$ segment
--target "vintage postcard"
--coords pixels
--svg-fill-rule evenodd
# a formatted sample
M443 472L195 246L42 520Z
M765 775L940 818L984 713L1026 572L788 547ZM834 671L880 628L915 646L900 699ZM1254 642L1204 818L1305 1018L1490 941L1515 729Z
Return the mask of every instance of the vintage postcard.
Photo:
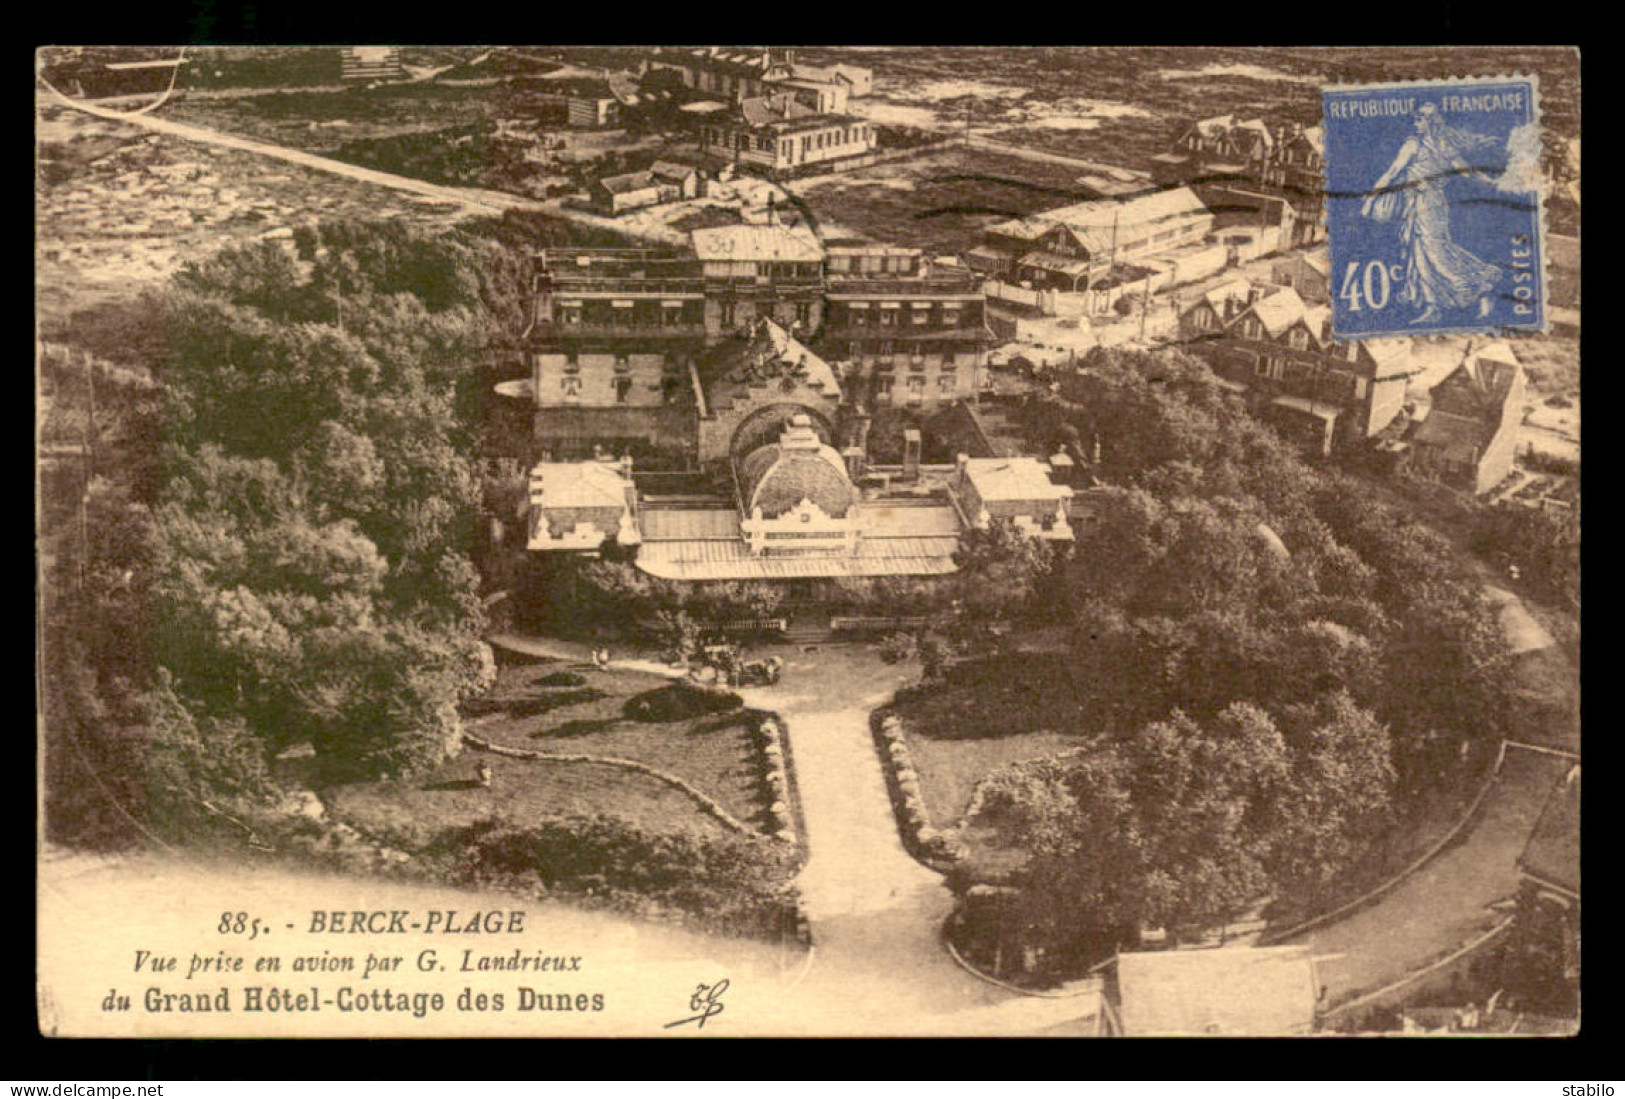
M38 1027L49 1037L1571 1035L1579 1027L1579 58L1576 49L647 46L41 48L36 57L37 486L39 730Z

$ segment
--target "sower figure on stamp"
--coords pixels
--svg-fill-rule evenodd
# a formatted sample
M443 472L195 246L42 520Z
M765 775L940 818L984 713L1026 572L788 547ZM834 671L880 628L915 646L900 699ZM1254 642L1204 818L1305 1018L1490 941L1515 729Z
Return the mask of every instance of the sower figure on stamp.
M1385 222L1399 215L1406 270L1398 299L1423 307L1412 324L1435 320L1441 309L1464 309L1477 302L1479 317L1488 317L1491 307L1490 293L1503 273L1454 241L1450 233L1450 209L1446 189L1452 178L1465 175L1493 185L1495 180L1463 159L1498 145L1497 139L1450 126L1439 115L1435 104L1421 104L1416 110L1415 133L1404 141L1391 165L1376 182L1361 207L1361 214Z

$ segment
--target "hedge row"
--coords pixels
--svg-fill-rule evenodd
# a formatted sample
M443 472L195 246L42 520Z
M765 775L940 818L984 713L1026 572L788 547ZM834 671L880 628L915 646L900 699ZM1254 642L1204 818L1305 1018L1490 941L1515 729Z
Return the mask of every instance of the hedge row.
M769 804L768 811L773 838L789 846L799 860L805 857L805 846L798 834L791 770L791 750L779 718L773 713L762 715L754 730L754 740L762 756L764 783ZM796 936L803 944L812 945L810 925L798 894L796 904L795 927Z
M773 714L762 716L755 729L755 742L762 756L764 783L768 805L768 817L773 837L792 846L799 846L794 814L791 807L791 787L787 758L787 747L780 722Z
M953 868L966 854L965 847L933 826L925 805L917 772L913 765L901 718L889 711L881 710L873 715L871 725L882 761L889 795L900 826L900 834L905 847L913 857L944 873Z

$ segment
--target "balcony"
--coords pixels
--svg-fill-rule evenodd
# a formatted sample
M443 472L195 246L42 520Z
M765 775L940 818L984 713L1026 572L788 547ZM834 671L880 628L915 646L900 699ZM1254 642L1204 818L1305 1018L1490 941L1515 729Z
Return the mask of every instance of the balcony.
M544 275L544 290L553 297L592 296L623 294L682 296L701 297L706 289L706 279L694 276L672 277L582 277L565 270Z
M667 324L654 323L646 324L596 323L584 321L576 324L560 324L553 322L540 322L532 329L530 341L533 345L582 340L639 340L671 341L704 340L707 328L702 321Z
M853 342L868 343L887 341L901 344L959 342L967 344L982 344L992 342L992 337L979 317L973 320L966 318L964 323L952 326L941 325L919 326L842 325L827 323L819 335L820 342Z
M928 276L877 278L858 275L832 274L828 280L828 293L832 298L870 296L891 296L903 299L923 297L937 298L947 295L982 297L981 278L970 272L935 273Z

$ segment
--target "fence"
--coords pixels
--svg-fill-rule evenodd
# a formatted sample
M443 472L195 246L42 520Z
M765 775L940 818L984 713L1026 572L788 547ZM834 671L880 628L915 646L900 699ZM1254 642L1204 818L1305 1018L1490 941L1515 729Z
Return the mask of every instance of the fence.
M787 170L778 170L762 168L745 163L738 166L745 171L763 175L779 183L791 182L806 183L881 164L933 153L952 146L963 146L963 138L951 137L909 148L865 154L836 161L819 162Z
M787 618L755 618L753 619L736 619L720 622L706 627L707 631L725 635L748 635L764 633L785 633L790 625Z
M942 616L930 615L915 616L831 616L830 629L837 632L886 632L909 629L931 628L943 621Z
M1036 310L1045 315L1056 315L1058 309L1057 292L1050 290L1035 290L996 280L986 280L982 286L987 297Z

